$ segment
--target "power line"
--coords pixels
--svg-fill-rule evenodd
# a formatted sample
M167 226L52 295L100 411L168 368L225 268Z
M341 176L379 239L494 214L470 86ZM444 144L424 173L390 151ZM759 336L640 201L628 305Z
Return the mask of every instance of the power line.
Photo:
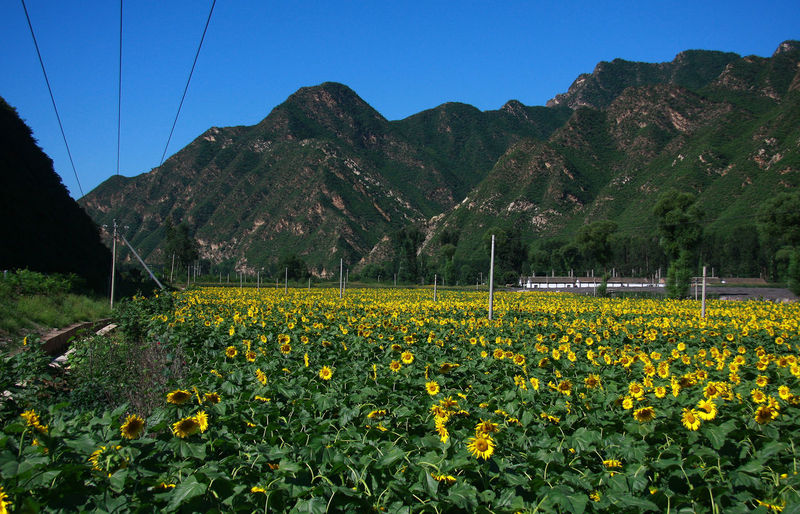
M45 67L35 35L25 2L24 0L21 1L25 14L26 18L35 47L36 51L44 76L51 100L62 136L68 155L77 184L82 196L84 195L78 176L67 140L56 104L51 86L46 72Z
M119 171L121 138L121 107L122 89L121 91L122 83L122 56L123 34L123 0L120 0L120 12L119 35L119 64L118 87L118 126L117 149L116 170L116 174L119 175Z
M174 121L159 165L163 164L165 156L179 116L195 67L206 34L213 12L216 0L213 0L212 5L203 32L191 69Z

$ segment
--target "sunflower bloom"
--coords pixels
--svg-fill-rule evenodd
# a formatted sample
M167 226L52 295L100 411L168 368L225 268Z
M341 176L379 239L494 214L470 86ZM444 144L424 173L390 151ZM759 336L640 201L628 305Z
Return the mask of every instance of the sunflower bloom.
M221 399L220 395L216 392L209 392L204 394L204 401L212 404L216 404L220 402L222 400Z
M194 418L197 422L199 427L200 432L202 433L206 431L208 427L208 416L205 411L200 411L195 414Z
M121 436L128 439L135 439L140 436L144 428L144 420L139 416L135 414L127 416L126 420L120 428Z
M238 355L238 350L233 346L228 346L225 351L225 353L226 357L230 358L234 358Z
M761 405L756 411L754 418L757 423L761 424L765 424L777 418L779 411L771 405Z
M197 432L200 428L200 422L193 416L181 419L173 424L172 429L174 435L180 438L185 438Z
M440 389L440 388L439 384L435 381L428 381L425 386L427 393L432 396L434 396L439 393Z
M192 398L191 392L187 390L176 390L167 394L167 402L177 405L181 405L185 403Z
M713 401L707 400L700 400L697 406L697 415L704 421L708 421L712 420L716 417L718 409L716 405Z
M455 483L457 479L453 475L437 474L431 473L431 477L438 482L441 482L450 485Z
M641 423L652 421L655 417L655 409L651 406L644 407L634 410L633 415L636 420Z
M491 457L494 452L495 443L491 436L482 434L470 438L467 448L471 454L477 458L481 458L485 460Z
M267 378L265 373L259 368L255 371L257 379L262 385L266 385L267 381Z
M331 379L332 377L333 372L330 367L326 366L324 366L320 369L319 373L319 377L322 379L327 381Z
M698 412L694 409L684 408L681 419L682 424L689 430L694 431L698 430L701 424L701 419Z
M398 361L394 360L390 363L389 367L391 371L396 373L397 372L402 368L402 364Z
M402 363L406 364L410 364L414 361L414 357L412 353L410 351L406 351L401 354L401 357Z
M477 424L475 429L476 435L487 435L499 431L498 424L493 422L489 420L485 420L481 419L481 422Z
M590 374L584 379L584 383L587 388L591 389L601 387L601 380L598 374Z
M2 486L0 486L0 514L6 514L10 512L10 507L12 504L12 502L8 500L8 496L4 491Z

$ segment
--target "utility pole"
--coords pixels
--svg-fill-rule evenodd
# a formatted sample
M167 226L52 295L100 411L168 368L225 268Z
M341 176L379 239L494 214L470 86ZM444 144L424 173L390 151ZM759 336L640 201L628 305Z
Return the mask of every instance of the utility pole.
M340 259L340 263L339 288L339 293L340 300L343 296L343 259Z
M437 300L437 279L438 277L436 273L434 276L434 288L433 301L436 302Z
M702 289L701 317L705 319L706 311L706 266L703 266Z
M112 250L112 267L111 284L110 303L110 307L113 311L114 298L115 290L115 274L116 252L116 238L117 226L116 219L114 219L113 222Z
M489 298L488 317L489 321L493 319L493 297L494 291L493 270L494 266L495 244L495 234L492 235L491 246L490 268L489 273Z
M175 260L175 253L173 252L172 256L172 260L170 278L170 283L174 282L173 281L174 266Z
M284 293L286 294L288 291L288 267L285 267L285 284Z

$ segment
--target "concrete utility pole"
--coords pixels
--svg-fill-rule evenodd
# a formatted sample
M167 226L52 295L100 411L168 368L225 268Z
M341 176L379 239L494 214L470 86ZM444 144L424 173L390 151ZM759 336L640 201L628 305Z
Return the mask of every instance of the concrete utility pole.
M491 246L490 268L489 273L489 298L488 317L489 321L493 319L493 298L494 290L493 271L494 265L495 243L495 235L492 235Z
M286 267L285 270L285 286L284 293L286 294L288 291L288 267Z
M706 266L703 266L702 289L701 317L705 319L706 311Z
M339 294L340 300L343 296L343 285L344 287L343 280L343 259L340 259L340 267L339 286L340 286L339 290Z
M115 274L116 252L116 238L117 226L116 219L114 219L113 222L112 250L112 267L111 282L110 303L110 307L113 311L114 298L115 292Z
M173 252L172 256L172 260L170 278L170 283L174 282L173 281L174 266L175 260L175 253Z
M437 300L437 281L438 277L437 274L435 274L434 279L434 288L433 301L436 302Z

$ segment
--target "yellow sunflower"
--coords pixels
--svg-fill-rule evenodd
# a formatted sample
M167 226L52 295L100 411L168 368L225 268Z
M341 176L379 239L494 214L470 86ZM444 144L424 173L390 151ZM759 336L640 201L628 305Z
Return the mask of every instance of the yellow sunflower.
M0 514L6 514L10 512L10 507L12 504L12 502L8 500L8 496L4 491L2 486L0 486Z
M200 411L195 414L194 418L198 424L200 432L205 432L208 427L208 416L205 411Z
M182 419L172 425L172 430L174 435L180 438L185 438L197 432L200 428L200 422L193 416Z
M238 355L238 350L233 346L228 346L225 351L225 353L226 357L230 358L234 358Z
M708 421L712 420L716 417L718 409L714 402L709 400L700 400L697 406L697 413L698 417L704 421Z
M431 477L435 480L439 482L442 482L448 485L454 484L457 480L453 475L437 474L431 473Z
M491 457L494 452L495 443L491 436L482 434L470 438L467 448L471 454L477 458L481 458L485 460Z
M181 405L183 404L192 398L191 392L186 390L176 390L167 394L167 402L177 405Z
M402 365L399 361L394 360L390 363L389 367L392 372L397 372L401 369Z
M139 416L135 414L127 416L126 420L120 428L121 436L128 439L135 439L140 436L144 428L144 420Z
M701 424L701 419L698 412L693 409L684 408L682 413L681 420L682 424L689 430L694 431L698 430Z
M764 424L768 423L776 418L779 414L778 410L774 408L770 405L762 405L757 409L754 417L755 421L760 424Z
M207 403L215 404L220 402L221 398L219 394L215 392L209 392L204 394L204 401L209 402Z
M267 378L264 372L263 372L260 368L256 370L256 376L258 380L262 385L266 385L267 379Z
M319 377L327 381L331 379L332 377L333 372L330 367L326 366L324 366L320 369L319 373Z
M488 420L481 419L481 422L476 425L475 430L477 436L483 434L485 435L493 433L499 431L498 424Z
M585 386L590 389L601 387L601 380L598 374L589 374L584 380Z
M428 381L430 382L426 382L425 386L427 391L429 395L433 396L439 393L440 389L440 388L439 384L435 381Z
M557 390L563 394L569 396L571 395L571 391L572 385L571 381L567 379L565 379L560 382L557 387Z
M284 343L280 345L280 352L285 355L288 355L291 351L291 345L288 343Z
M633 415L636 420L641 423L652 421L655 417L655 409L651 406L647 406L634 410Z
M414 357L412 353L410 351L406 351L401 354L401 359L404 364L410 364L414 361Z

